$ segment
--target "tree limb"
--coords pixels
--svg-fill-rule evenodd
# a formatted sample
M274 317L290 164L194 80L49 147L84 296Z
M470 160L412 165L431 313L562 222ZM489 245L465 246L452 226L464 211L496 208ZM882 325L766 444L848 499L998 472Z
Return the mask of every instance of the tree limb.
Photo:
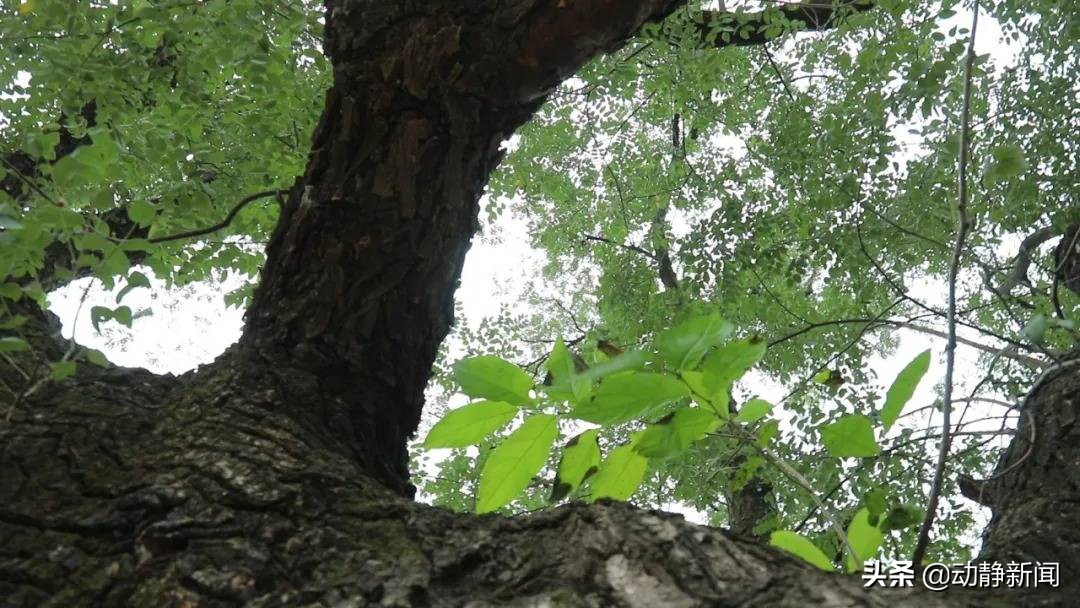
M868 11L874 8L874 3L868 0L844 0L836 3L825 0L812 0L801 3L781 3L759 12L702 11L698 31L702 42L720 48L728 46L753 46L765 44L776 37L767 35L767 26L782 19L791 22L797 28L801 27L803 31L824 31L835 28L846 15Z

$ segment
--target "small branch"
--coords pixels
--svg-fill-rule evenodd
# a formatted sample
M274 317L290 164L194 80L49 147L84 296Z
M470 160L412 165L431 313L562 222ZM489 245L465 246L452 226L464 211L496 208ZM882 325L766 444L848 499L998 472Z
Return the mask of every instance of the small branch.
M975 35L980 7L979 0L975 0L964 68L963 92L960 125L960 146L958 164L958 186L956 210L957 231L954 243L952 262L950 266L948 281L947 325L948 329L942 412L943 416L938 458L926 511L919 533L912 559L916 567L920 566L926 553L944 479L945 467L950 447L952 396L955 367L957 301L957 281L969 225L967 214L968 195L967 170L970 144L969 140L972 70L975 59Z
M762 50L766 58L768 63L781 83L786 95L793 104L796 100L787 82L779 68L775 62L767 45L762 45Z
M836 325L867 323L886 325L908 329L942 338L949 339L948 333L936 329L897 319L851 318L812 323L803 328L774 340L768 343L769 348L818 328ZM955 336L957 342L990 354L999 354L1034 368L1044 368L1048 366L1048 362L1032 357L1016 353L1004 352L1000 349L959 336Z
M808 494L818 510L826 514L830 524L844 546L858 566L862 567L862 560L853 547L836 513L826 505L811 483L795 469L781 459L776 457L753 442L752 444L758 449L759 453L777 467L780 471Z
M701 41L717 48L729 46L752 46L764 44L776 38L766 35L766 24L777 21L774 16L778 11L784 19L801 25L804 29L794 31L824 31L835 28L845 15L867 11L874 8L874 3L867 0L849 0L836 3L824 0L799 3L779 3L775 7L752 13L740 12L702 11L702 22L697 26ZM729 35L722 37L721 32Z
M1054 236L1053 228L1045 227L1030 234L1021 242L1010 271L995 288L1000 295L1009 295L1018 284L1029 283L1027 274L1032 262L1032 251Z
M641 247L635 245L622 243L603 237L594 235L583 235L583 241L593 241L607 244L640 254L654 261L656 260L655 256L647 250Z
M149 238L147 242L154 243L159 243L195 237L215 232L228 226L235 218L240 211L250 203L260 199L272 196L280 196L288 193L288 190L277 189L258 192L247 196L240 200L230 211L222 221L209 227L191 230L165 236Z

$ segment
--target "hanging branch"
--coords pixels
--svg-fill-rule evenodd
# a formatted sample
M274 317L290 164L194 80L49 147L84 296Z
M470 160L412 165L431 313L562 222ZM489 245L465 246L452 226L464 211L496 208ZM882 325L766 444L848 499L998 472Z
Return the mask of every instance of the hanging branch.
M189 238L212 233L227 227L235 218L240 211L250 203L260 199L272 196L281 196L287 193L288 190L275 189L255 193L247 196L242 199L232 208L224 219L216 224L205 228L191 230L165 236L155 237L147 240L151 243L159 243Z
M935 517L944 477L944 472L950 446L952 396L955 366L957 301L957 281L966 237L970 226L967 214L968 193L967 168L969 157L969 132L972 71L975 58L975 36L978 22L979 0L975 0L971 27L965 60L960 129L956 215L957 228L948 280L947 327L946 364L942 413L943 417L939 452L925 516L920 529L912 560L916 567L921 564L929 544L930 533Z

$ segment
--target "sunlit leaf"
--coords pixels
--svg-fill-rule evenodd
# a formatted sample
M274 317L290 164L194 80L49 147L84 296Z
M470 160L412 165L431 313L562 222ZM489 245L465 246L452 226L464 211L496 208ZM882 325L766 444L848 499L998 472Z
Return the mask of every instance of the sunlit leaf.
M481 474L477 496L476 511L482 513L493 511L505 505L521 493L546 462L550 449L558 433L556 418L552 415L538 414L526 419L523 424L494 449L488 457Z
M825 571L834 571L835 567L829 558L809 539L795 532L783 530L771 532L769 543Z
M849 542L856 555L852 556L849 551L845 556L845 564L847 571L854 572L861 569L863 562L875 556L883 541L884 537L881 531L876 526L869 524L869 511L866 507L858 511L848 527L846 533Z
M553 487L552 502L558 501L578 488L584 479L596 471L600 463L601 456L597 438L598 432L595 428L584 432L570 439L564 448Z
M635 452L632 446L624 445L614 449L603 462L598 471L591 479L590 484L592 501L602 498L613 498L619 500L626 500L636 491L644 477L647 466L648 460Z
M913 395L919 383L929 368L930 360L930 351L926 350L912 359L898 375L888 390L880 415L883 426L886 431L895 423L907 403Z
M478 356L461 360L453 365L454 376L464 393L474 398L508 402L515 405L528 405L531 401L529 394L532 387L532 381L529 375L515 365L495 356Z
M733 382L741 377L764 356L766 348L766 342L759 338L734 341L719 348L706 357L702 367L704 374L703 381L711 396L717 392L724 390Z
M657 407L690 395L687 385L672 376L650 372L629 372L604 379L595 391L591 400L575 408L571 413L572 417L603 425L611 425L639 418Z
M744 403L739 409L739 411L735 418L736 421L747 424L751 424L767 416L773 407L771 403L763 399L756 398Z
M479 401L449 411L432 427L424 441L424 447L431 449L463 447L478 443L491 433L507 424L519 411L516 406L504 402L492 401Z
M636 439L633 443L634 450L644 456L651 458L667 458L680 453L718 427L721 421L710 411L701 408L686 407L678 409L661 420L648 426Z
M706 316L695 317L661 333L656 340L656 348L668 364L680 370L694 369L709 350L723 341L731 334L733 327L718 314L714 313Z
M824 426L821 430L822 441L828 452L834 457L870 457L875 456L879 453L880 449L875 439L872 422L867 416L858 414L851 414L840 417L836 422Z

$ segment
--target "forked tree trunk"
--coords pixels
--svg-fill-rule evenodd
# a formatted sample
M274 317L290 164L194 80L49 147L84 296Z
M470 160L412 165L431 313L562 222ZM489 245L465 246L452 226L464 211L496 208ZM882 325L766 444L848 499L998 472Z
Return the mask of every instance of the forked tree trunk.
M211 365L177 378L130 369L81 367L76 378L43 387L17 407L0 430L0 606L642 606L1026 606L1079 594L1080 436L1075 422L1080 376L1072 366L1041 383L993 490L998 511L986 548L993 559L1061 561L1063 589L1056 594L864 589L859 578L823 573L760 543L622 504L573 505L522 518L460 515L414 503L407 480L405 442L416 427L429 369L450 323L452 295L475 223L477 201L504 138L530 116L553 87L598 52L616 48L646 20L663 18L678 2L668 0L500 0L404 2L348 0L329 3L327 48L335 67L335 83L317 131L308 169L293 191L280 220L243 339ZM64 351L48 316L37 312L29 324L39 351L54 358ZM1025 443L1031 424L1036 430L1033 450ZM1 367L5 381L17 371Z

